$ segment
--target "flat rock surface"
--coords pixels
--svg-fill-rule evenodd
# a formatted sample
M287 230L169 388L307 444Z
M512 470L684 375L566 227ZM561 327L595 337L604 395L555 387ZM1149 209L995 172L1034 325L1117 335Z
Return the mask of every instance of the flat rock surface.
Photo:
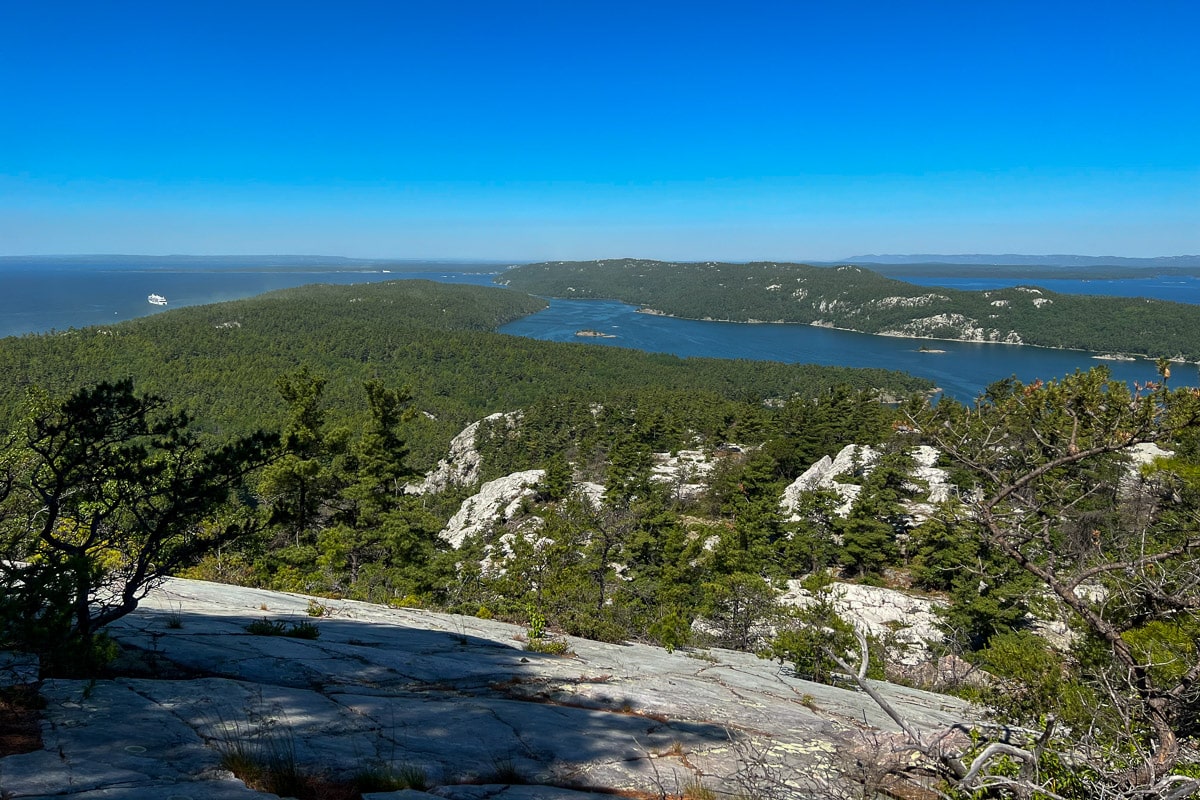
M842 768L871 736L896 733L897 727L861 692L795 680L775 663L732 651L675 651L642 645L614 645L567 638L570 656L525 652L522 628L494 621L346 601L319 600L328 615L309 617L309 597L194 581L172 580L151 594L137 611L109 629L127 651L128 677L91 681L45 680L44 750L0 759L0 790L12 798L219 800L270 796L249 789L222 766L224 755L283 756L302 771L342 781L368 772L421 775L427 792L377 792L371 798L580 798L595 796L589 789L675 794L691 783L736 793L753 781L786 783L797 798L818 793L824 781L839 782ZM923 731L941 731L971 717L968 707L951 698L880 683L891 703ZM316 640L251 634L246 626L264 619L286 627L308 622L320 632Z

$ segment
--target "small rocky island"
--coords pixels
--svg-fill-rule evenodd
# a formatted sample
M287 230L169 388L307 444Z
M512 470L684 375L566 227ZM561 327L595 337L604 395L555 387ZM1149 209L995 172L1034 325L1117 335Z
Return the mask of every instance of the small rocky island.
M583 329L575 332L575 337L596 338L617 338L615 334L607 333L590 329Z

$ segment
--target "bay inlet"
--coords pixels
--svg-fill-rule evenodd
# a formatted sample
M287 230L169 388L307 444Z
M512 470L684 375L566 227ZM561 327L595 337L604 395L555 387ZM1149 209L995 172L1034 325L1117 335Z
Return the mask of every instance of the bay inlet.
M1143 383L1158 379L1155 362L1144 358L1130 361L1103 360L1088 352L1000 344L886 337L805 325L773 323L755 324L687 320L638 312L636 307L613 301L552 299L548 309L503 326L499 332L559 342L580 341L575 332L583 328L612 336L586 339L589 346L625 347L686 357L710 357L894 369L931 379L948 396L969 403L992 382L1014 376L1024 382L1056 378L1103 364L1120 380ZM1200 386L1200 372L1195 364L1180 364L1173 368L1172 386Z
M636 307L613 301L551 299L548 309L502 327L500 333L592 346L624 347L687 357L710 357L894 369L930 379L949 396L968 403L994 381L1013 376L1023 381L1048 380L1102 364L1121 380L1144 382L1158 379L1154 363L1143 358L1131 361L1098 360L1095 353L993 344L883 337L802 325L734 323L688 320L637 312ZM496 272L443 270L408 271L373 269L288 270L284 269L135 269L116 264L86 269L47 269L10 265L0 272L0 337L109 324L174 308L243 298L273 290L315 283L352 284L407 278L492 286ZM1055 291L1137 296L1169 296L1200 304L1200 293L1175 278L1094 282L1056 281ZM1173 370L1172 385L1200 386L1200 375L1195 364L1178 364ZM153 292L169 299L166 307L150 305L145 298ZM996 288L992 285L957 288ZM580 338L579 331L594 333Z

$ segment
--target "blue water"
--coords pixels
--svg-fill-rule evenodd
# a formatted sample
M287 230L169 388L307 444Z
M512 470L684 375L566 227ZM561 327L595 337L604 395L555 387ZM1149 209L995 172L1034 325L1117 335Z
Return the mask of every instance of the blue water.
M1013 375L1023 381L1056 378L1104 363L1116 377L1134 383L1158 379L1153 361L1114 362L1097 360L1090 353L1008 345L890 338L795 324L744 324L685 320L636 312L636 307L613 301L555 299L548 309L501 327L500 332L560 342L570 341L669 353L681 356L703 356L895 369L931 379L948 395L969 403L989 384ZM1200 373L1195 365L1178 365L1173 370L1172 385L1200 386ZM576 337L578 330L590 330L610 334L616 338ZM945 353L921 352L922 345Z
M507 325L501 332L540 339L623 347L688 356L700 356L897 369L931 379L949 395L968 402L993 381L1014 375L1024 381L1057 377L1104 363L1122 380L1145 381L1156 379L1153 362L1100 362L1086 353L1000 345L888 338L798 325L753 325L685 320L639 313L631 306L616 302L553 300L547 310ZM0 269L0 337L105 324L186 306L238 299L273 290L315 283L349 284L416 278L491 286L493 273L438 271L412 272L282 269L129 268L123 266L39 268L9 264ZM1200 280L1174 277L1167 279L1085 281L1067 280L909 279L923 285L983 289L1034 283L1054 291L1156 297L1200 304ZM1195 365L1177 365L1171 382L1176 385L1200 386L1200 376ZM575 337L582 328L614 334L612 339ZM168 297L168 307L151 306L146 299L151 292ZM945 353L920 352L921 344Z
M351 284L410 278L492 285L493 274L458 272L402 272L332 270L328 271L284 270L276 268L260 270L146 269L114 267L87 270L76 267L30 267L10 266L0 270L0 337L109 324L175 308L244 298L274 290L318 283ZM166 307L150 305L147 298L153 292L169 299Z

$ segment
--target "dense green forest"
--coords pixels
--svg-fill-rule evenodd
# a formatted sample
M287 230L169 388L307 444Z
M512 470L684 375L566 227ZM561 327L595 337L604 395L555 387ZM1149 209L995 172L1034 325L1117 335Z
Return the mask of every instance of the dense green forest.
M508 270L497 279L508 286L542 296L616 299L658 312L686 318L812 324L878 334L998 342L1194 360L1200 358L1200 307L1157 300L1059 294L1033 286L975 292L916 286L855 266L827 267L770 263L674 263L626 259L588 262L556 262L526 265Z
M926 383L897 373L648 355L614 348L539 342L495 334L494 327L542 307L541 300L510 290L404 281L362 286L313 286L230 303L182 309L111 326L0 340L0 367L11 380L0 395L0 646L34 649L50 676L105 668L104 624L134 609L145 586L169 574L507 619L526 627L526 648L551 654L569 651L563 634L681 648L730 647L777 659L797 677L869 687L859 672L934 687L933 680L898 669L896 640L868 636L836 612L836 580L916 592L935 599L942 639L926 654L932 663L958 658L979 680L935 685L977 700L1007 733L1003 743L982 723L962 752L915 740L902 773L938 778L945 797L1164 797L1200 771L1191 749L1200 730L1200 392L1170 389L1165 359L1159 383L1132 389L1100 368L1046 383L997 382L971 408L947 399L930 406ZM478 472L437 486L417 486L463 425L495 412L475 436ZM445 533L486 481L526 470L517 491L453 541ZM784 490L819 460L846 451L850 458L834 483L802 489L789 511L780 506ZM916 470L916 452L930 448L951 491L934 503L931 473ZM778 600L784 586L801 587L813 602L788 606ZM1130 448L1151 444L1170 448L1136 466ZM683 450L696 460L672 473L661 469Z
M132 377L140 390L164 396L195 416L200 427L216 433L243 433L277 424L286 407L274 384L279 376L304 365L326 378L325 400L334 419L351 420L367 413L361 382L373 378L411 390L413 407L422 412L408 433L417 466L427 467L443 454L448 440L470 422L493 412L517 409L550 398L571 396L598 403L612 396L643 392L672 396L671 404L689 403L697 416L712 415L707 431L728 425L723 411L702 412L699 407L821 393L838 384L901 395L933 388L929 382L899 372L709 359L689 359L581 344L542 342L493 333L500 325L545 307L544 301L509 290L418 281L400 281L352 286L310 286L276 292L249 299L176 310L107 327L0 339L0 372L8 378L0 390L0 420L13 421L28 387L36 385L58 395L82 384Z
M1011 264L969 264L940 262L887 264L856 261L855 263L885 276L947 278L1005 278L1029 281L1031 285L1037 285L1037 280L1048 279L1098 280L1144 279L1165 277L1184 278L1200 277L1200 266L1137 266L1103 265L1073 266Z
M452 486L439 495L413 496L404 490L445 455L451 438L469 423L495 412L517 412L517 424L484 424L479 435L482 480L524 469L547 468L564 480L620 481L640 507L667 499L649 480L652 453L694 447L717 451L729 441L764 449L750 484L761 488L756 503L772 505L771 493L823 455L834 454L845 440L878 441L887 435L897 412L879 402L880 394L920 401L931 387L927 381L888 371L678 357L571 343L549 343L496 334L491 329L544 306L544 301L509 290L408 281L357 286L311 286L228 303L181 309L112 326L14 338L0 341L0 369L13 378L0 393L0 416L8 430L17 432L76 387L129 380L159 414L168 408L185 415L190 432L218 445L263 430L279 437L279 451L242 498L262 514L262 530L228 545L199 568L205 577L382 601L406 597L442 607L491 606L515 619L526 616L525 599L502 592L486 602L461 583L451 577L462 569L437 534L475 485ZM606 627L643 637L650 620ZM678 518L682 508L660 506L666 517ZM578 622L570 629L585 633L591 623ZM684 592L690 607L696 585ZM130 408L140 405L117 393Z

